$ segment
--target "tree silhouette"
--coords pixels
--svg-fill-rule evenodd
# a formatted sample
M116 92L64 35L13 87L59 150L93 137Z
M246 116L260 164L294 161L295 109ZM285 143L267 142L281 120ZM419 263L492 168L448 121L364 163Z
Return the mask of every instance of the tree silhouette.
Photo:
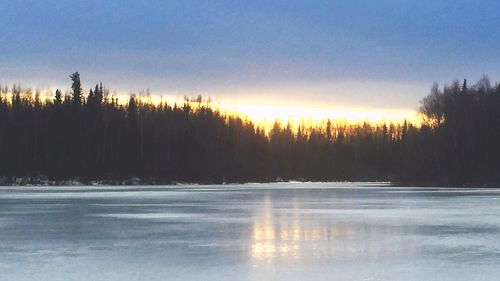
M274 123L269 132L238 116L225 115L203 103L203 97L187 98L183 104L152 103L150 99L132 95L126 103L121 103L99 83L83 95L79 73L71 74L71 92L64 94L58 89L44 101L42 93L17 86L0 88L0 180L5 183L14 182L20 177L35 179L43 177L58 181L78 178L82 181L103 180L112 183L125 183L135 176L147 183L169 183L179 181L208 183L289 180L337 181L392 181L405 184L460 185L494 184L500 182L500 110L500 85L493 85L486 76L472 86L456 81L441 88L436 84L432 87L429 95L422 100L420 109L424 122L420 127L408 122L381 124L352 124L335 120L326 120L322 125L308 126L302 124L295 129L289 124Z
M76 72L69 76L71 77L72 83L71 87L72 89L72 95L73 93L72 99L75 106L79 106L81 105L82 91L81 87L80 74L77 72Z

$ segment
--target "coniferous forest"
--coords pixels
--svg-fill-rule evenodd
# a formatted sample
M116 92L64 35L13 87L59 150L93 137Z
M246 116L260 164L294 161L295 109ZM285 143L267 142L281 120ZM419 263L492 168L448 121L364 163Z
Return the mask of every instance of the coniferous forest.
M500 182L500 88L498 84L492 86L486 77L469 87L466 80L441 87L435 85L421 103L422 124L350 124L329 119L321 126L300 126L296 129L286 124L276 123L268 132L242 117L225 115L207 105L187 101L183 104L154 103L131 94L128 103L121 103L99 83L87 93L83 93L79 73L70 75L72 83L70 92L63 94L59 89L50 97L42 97L39 92L17 86L0 88L0 176L4 183L11 183L18 177L45 178L56 182L73 179L84 181L106 180L114 183L138 177L144 183L196 182L205 183L240 182L264 182L280 180L331 181L389 181L402 184L431 185L492 185Z

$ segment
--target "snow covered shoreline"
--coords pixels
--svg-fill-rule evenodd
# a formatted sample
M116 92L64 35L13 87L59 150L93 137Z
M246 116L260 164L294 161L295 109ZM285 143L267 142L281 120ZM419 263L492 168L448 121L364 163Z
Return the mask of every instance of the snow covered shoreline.
M136 177L132 177L127 179L101 179L97 180L93 179L83 179L79 178L58 180L52 180L46 177L41 176L39 177L30 177L27 176L23 177L0 177L0 186L89 186L112 185L156 185L163 184L174 185L177 183L175 182L153 179L141 179Z

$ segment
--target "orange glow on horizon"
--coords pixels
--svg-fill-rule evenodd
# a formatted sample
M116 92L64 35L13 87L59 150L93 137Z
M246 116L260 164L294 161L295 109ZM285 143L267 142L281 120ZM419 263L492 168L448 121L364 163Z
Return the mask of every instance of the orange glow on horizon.
M200 102L189 102L193 107L206 106L219 111L223 114L228 115L238 116L251 121L257 125L267 130L271 129L273 125L277 120L283 127L289 124L294 128L303 125L307 127L314 126L324 126L329 119L333 123L360 124L367 122L371 124L387 124L391 123L400 124L406 121L418 126L422 123L421 118L416 110L394 109L374 109L352 108L348 107L342 108L331 108L326 106L306 105L297 105L290 102L289 104L281 103L271 103L263 101L244 101L212 100L208 101L204 100ZM170 105L181 105L186 102L184 98L153 96L139 96L142 100L150 102L154 104L166 103ZM120 96L120 100L128 101L129 96Z
M259 125L263 125L267 128L271 127L274 122L278 121L282 124L290 123L294 127L301 125L311 126L322 125L328 120L334 122L341 122L351 124L360 124L367 122L371 124L396 123L402 123L406 120L412 124L419 125L421 122L417 112L408 110L382 109L337 108L310 106L280 105L250 103L222 103L217 106L223 112L246 117Z
M213 100L202 100L201 102L191 101L190 105L195 109L200 106L207 106L215 110L219 110L222 114L237 116L249 120L266 131L272 128L273 124L277 121L283 126L289 124L295 129L301 125L308 127L320 126L324 126L329 119L333 123L360 124L367 122L371 124L386 124L391 123L402 124L405 120L417 126L421 125L422 120L416 110L394 109L369 109L346 107L333 107L303 104L298 105L289 99L286 104L282 101L278 102L261 101L257 100L245 101ZM153 95L135 95L140 101L157 105L165 103L171 106L175 104L181 106L187 101L182 97ZM130 98L131 94L120 94L114 93L108 95L108 99L116 98L119 104L127 104ZM41 101L53 99L53 93L50 91L39 92ZM9 99L12 95L12 92L7 92L3 95ZM35 90L30 93L35 97Z

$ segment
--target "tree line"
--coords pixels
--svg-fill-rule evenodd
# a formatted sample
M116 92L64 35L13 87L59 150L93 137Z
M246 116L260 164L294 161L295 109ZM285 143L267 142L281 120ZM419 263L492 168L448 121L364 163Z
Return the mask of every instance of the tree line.
M70 76L72 82L71 92L64 94L59 90L49 97L42 97L39 92L17 86L0 88L0 176L7 180L19 177L46 177L55 181L78 179L82 181L99 180L124 180L137 177L144 183L197 182L206 183L239 182L264 182L280 180L333 181L390 181L411 184L432 184L453 185L499 182L500 152L498 145L500 138L500 86L492 87L487 79L483 79L471 88L456 82L441 89L436 85L422 102L421 112L424 117L424 125L416 126L407 122L399 124L355 124L326 120L323 125L294 127L276 122L268 132L242 117L223 114L209 105L202 104L201 99L187 100L182 104L155 103L134 95L130 96L128 103L122 103L99 83L85 95L77 72Z

